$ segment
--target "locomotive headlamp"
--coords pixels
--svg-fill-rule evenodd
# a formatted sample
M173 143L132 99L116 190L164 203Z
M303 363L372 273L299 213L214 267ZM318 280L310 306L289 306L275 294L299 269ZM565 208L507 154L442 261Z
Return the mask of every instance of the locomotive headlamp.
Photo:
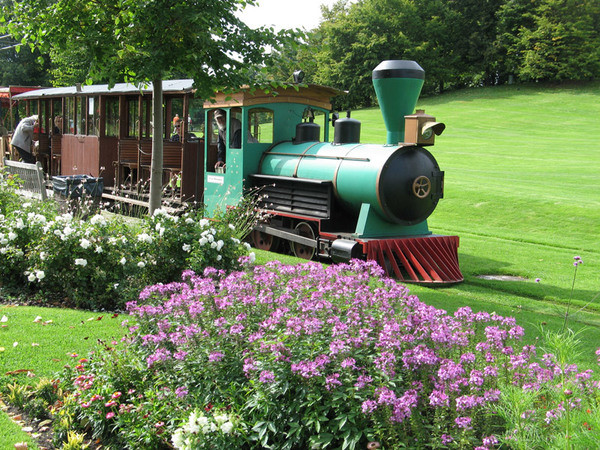
M422 133L423 138L427 140L432 138L433 134L440 136L445 129L445 124L437 122L428 122L423 125L421 135Z
M445 130L445 123L435 122L435 117L425 114L423 110L417 110L415 114L405 116L405 142L420 145L433 145L434 141L435 135L439 135Z

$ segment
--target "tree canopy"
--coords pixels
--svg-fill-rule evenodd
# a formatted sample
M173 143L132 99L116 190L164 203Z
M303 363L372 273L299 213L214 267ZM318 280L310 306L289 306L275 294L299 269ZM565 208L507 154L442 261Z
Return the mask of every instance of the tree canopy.
M308 49L279 55L282 62L271 72L280 76L282 66L289 70L294 65L307 73L307 79L349 91L349 95L335 101L338 108L370 106L376 103L371 85L371 71L383 59L414 59L427 71L423 93L434 93L457 87L501 84L511 81L554 81L590 79L600 77L600 2L587 0L363 0L351 3L346 0L340 0L330 8L323 7L324 20L306 39Z

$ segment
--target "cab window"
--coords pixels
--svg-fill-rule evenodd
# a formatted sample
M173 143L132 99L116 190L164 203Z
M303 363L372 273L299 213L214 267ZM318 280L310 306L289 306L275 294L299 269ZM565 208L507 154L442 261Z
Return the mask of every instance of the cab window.
M248 124L249 128L247 138L248 143L273 143L273 119L274 115L272 110L264 108L254 108L248 111Z

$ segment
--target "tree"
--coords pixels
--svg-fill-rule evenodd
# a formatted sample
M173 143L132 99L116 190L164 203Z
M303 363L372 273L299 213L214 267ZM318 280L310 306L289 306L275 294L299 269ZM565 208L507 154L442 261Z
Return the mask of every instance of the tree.
M90 81L103 80L112 84L123 80L140 84L152 82L155 90L153 97L153 122L156 130L163 130L161 82L175 72L186 73L194 78L198 97L208 98L218 89L226 87L236 88L249 82L250 65L261 63L265 57L265 46L278 44L278 39L271 29L251 29L235 16L237 10L255 4L257 0L15 0L9 8L4 8L0 23L4 23L3 30L42 52L75 56L73 50L82 51L88 58L87 76ZM150 214L160 206L162 171L162 140L159 133L155 133L152 152L150 199ZM279 37L287 35L282 32Z
M330 7L324 9L324 19L317 31L321 37L319 48L314 53L319 66L315 77L320 83L327 84L349 91L348 95L336 100L336 106L340 108L371 106L376 103L371 79L372 71L382 60L393 59L416 60L426 70L425 93L443 90L444 84L453 82L458 76L458 59L453 49L454 41L447 37L455 34L456 12L447 7L445 0L367 0L350 4L342 0Z
M581 0L540 0L535 12L535 16L531 24L520 28L518 38L510 48L514 52L522 56L518 71L521 79L558 81L567 80L584 80L600 76L600 6L597 1Z

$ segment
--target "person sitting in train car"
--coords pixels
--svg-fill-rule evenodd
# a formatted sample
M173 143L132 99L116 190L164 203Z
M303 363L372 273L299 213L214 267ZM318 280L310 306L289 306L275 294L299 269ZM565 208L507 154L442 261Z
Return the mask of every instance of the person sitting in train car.
M214 114L215 119L217 123L218 129L217 158L217 162L215 165L215 169L225 166L226 154L226 138L227 134L226 123L226 112L221 109L217 109ZM230 136L230 148L241 148L241 122L237 119L232 117L230 120L231 127Z
M54 119L54 125L52 134L54 135L58 135L62 134L63 120L63 119L61 115L57 115Z
M173 142L180 142L180 135L181 121L180 119L177 115L173 120L173 131L170 137L170 141Z
M12 137L11 144L18 152L24 163L36 164L36 159L32 152L32 144L37 144L37 141L33 142L34 130L38 124L38 116L36 115L24 118L20 121Z

